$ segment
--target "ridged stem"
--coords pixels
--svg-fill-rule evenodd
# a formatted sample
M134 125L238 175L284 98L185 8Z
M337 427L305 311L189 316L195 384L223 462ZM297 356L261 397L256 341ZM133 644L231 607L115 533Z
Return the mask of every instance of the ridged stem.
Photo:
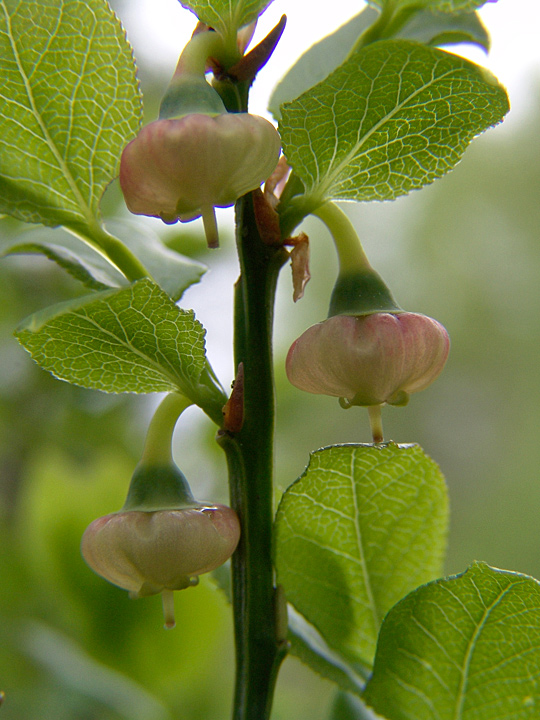
M244 365L244 416L242 429L233 436L224 434L220 441L227 455L230 473L231 504L241 519L242 533L240 543L232 559L233 597L237 669L233 720L269 720L277 671L287 650L277 631L274 578L272 558L273 498L274 388L272 348L272 331L275 290L279 271L289 254L282 248L263 245L257 229L251 197L246 196L237 203L237 240L241 274L236 286L235 311L235 363Z

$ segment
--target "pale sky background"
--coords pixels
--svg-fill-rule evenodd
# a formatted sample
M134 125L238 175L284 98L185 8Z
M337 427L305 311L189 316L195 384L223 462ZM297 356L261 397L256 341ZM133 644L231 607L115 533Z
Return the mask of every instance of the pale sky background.
M464 55L490 69L509 90L513 112L503 125L509 130L529 104L529 92L540 77L540 0L500 0L488 3L479 11L492 36L492 49L488 57L479 49L468 47L460 49ZM282 14L286 14L288 19L286 30L270 63L261 73L251 95L251 111L263 114L272 88L297 58L314 42L343 24L366 5L362 0L333 0L329 2L306 0L274 0L260 19L254 42L260 40L278 21ZM165 70L173 71L180 51L189 38L196 22L194 15L180 6L179 0L139 0L121 15L137 56L149 56Z

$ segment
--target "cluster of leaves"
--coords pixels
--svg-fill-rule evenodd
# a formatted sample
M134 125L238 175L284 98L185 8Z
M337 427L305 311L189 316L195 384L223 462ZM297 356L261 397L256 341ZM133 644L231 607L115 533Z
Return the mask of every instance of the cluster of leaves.
M41 253L58 264L92 290L92 294L26 319L17 336L41 366L68 382L112 392L157 392L180 389L217 419L225 396L215 384L200 381L206 361L194 365L190 349L204 357L204 333L193 316L173 307L188 286L200 280L205 268L165 248L153 233L142 226L109 229L100 218L99 201L107 185L116 177L122 148L137 132L141 119L141 102L132 55L121 27L104 0L49 0L45 3L3 1L0 19L1 64L6 80L0 97L3 137L0 211L23 221L64 228L45 237L36 232L4 249L5 253ZM480 68L430 45L441 40L487 42L485 31L470 5L441 3L444 14L433 14L433 9L410 12L409 3L400 2L396 11L408 10L400 39L384 40L356 47L380 13L370 7L324 43L326 77L318 85L322 47L313 46L278 87L270 104L279 120L284 150L294 170L289 186L303 189L287 200L287 190L280 208L285 230L327 199L387 200L426 184L455 165L471 138L500 120L508 108L504 90ZM183 4L227 39L262 13L269 3L258 0L235 2L199 0ZM51 93L51 77L62 75L61 87ZM186 364L199 369L188 377L183 368ZM136 333L141 322L149 329L147 334ZM130 288L130 281L150 276ZM343 63L343 49L350 51Z
M118 20L104 1L52 0L44 4L3 2L0 24L1 65L6 79L0 100L3 136L0 211L23 221L64 228L46 236L34 233L4 249L5 253L43 253L93 291L90 295L47 309L25 320L17 337L41 366L67 382L108 392L160 392L181 389L217 418L225 397L217 386L200 381L206 369L204 330L192 314L175 306L186 288L200 279L205 267L165 248L153 231L125 224L116 237L104 226L98 206L106 186L117 176L121 151L138 130L141 120L142 105L131 51ZM132 285L118 264L118 254L129 262L132 256L152 275ZM51 91L56 76L62 76L61 86Z
M381 446L335 446L315 452L305 473L285 492L277 514L277 572L295 609L290 625L293 652L319 672L345 690L358 695L382 717L390 719L535 717L539 701L535 677L540 665L540 584L533 578L475 563L462 575L435 580L442 572L448 520L445 482L436 464L416 445L402 446L391 443ZM350 718L363 717L352 705Z
M284 494L276 519L276 569L291 604L290 630L293 652L388 719L536 717L540 699L535 678L540 670L540 584L530 578L476 564L461 576L440 580L448 524L445 483L436 465L416 446L381 446L336 446L315 453L307 470ZM0 0L0 67L5 81L0 92L2 151L0 171L0 212L55 229L46 237L33 233L3 249L5 253L42 253L83 283L91 294L31 315L18 330L18 339L40 365L65 381L102 391L146 393L181 390L217 420L225 398L205 358L205 331L191 313L176 306L184 290L201 277L205 268L165 248L149 230L110 231L100 216L99 201L107 185L116 177L121 149L136 134L141 118L141 103L131 51L117 20L104 0ZM278 87L270 102L293 171L279 206L283 232L288 235L305 216L326 200L389 200L431 182L456 165L472 138L501 120L508 108L506 93L488 72L437 46L466 40L487 48L488 36L475 11L484 0L377 0L340 30L308 50ZM229 41L268 6L268 0L192 0L182 3Z

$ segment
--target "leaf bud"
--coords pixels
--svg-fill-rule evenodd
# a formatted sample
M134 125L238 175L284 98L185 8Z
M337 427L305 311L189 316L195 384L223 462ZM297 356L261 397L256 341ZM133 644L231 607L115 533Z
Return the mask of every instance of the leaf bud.
M299 389L316 394L324 394L346 399L348 405L372 406L386 403L398 405L406 404L410 394L424 389L441 373L449 352L449 337L444 327L436 320L420 314L404 312L396 313L379 312L361 316L337 315L307 329L291 346L286 361L286 372L291 383Z

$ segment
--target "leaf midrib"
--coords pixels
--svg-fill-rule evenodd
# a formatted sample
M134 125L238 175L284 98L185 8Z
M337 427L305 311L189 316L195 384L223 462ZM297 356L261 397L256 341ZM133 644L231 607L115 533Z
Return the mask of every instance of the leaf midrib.
M87 322L95 327L101 332L113 339L116 343L132 352L137 356L143 359L153 367L163 376L170 380L174 386L187 394L187 391L190 386L190 381L181 370L180 363L178 367L178 374L171 373L158 362L154 360L131 344L126 336L124 340L105 328L88 315L73 311L73 315ZM109 306L110 311L117 317L117 313ZM125 333L124 326L120 323L120 326Z
M377 606L375 600L371 583L371 579L365 556L362 532L359 521L360 515L358 504L357 489L355 481L355 473L356 453L354 450L351 454L350 476L351 482L351 488L354 506L354 519L353 524L355 529L360 565L362 572L367 597L373 620L375 636L377 635L381 622Z
M462 720L463 716L463 706L465 701L469 675L469 671L477 641L493 609L501 602L504 597L511 589L512 584L503 589L490 605L486 607L483 614L472 635L467 647L464 659L460 682L457 694L453 720ZM481 598L481 593L475 584L473 578L472 582Z

